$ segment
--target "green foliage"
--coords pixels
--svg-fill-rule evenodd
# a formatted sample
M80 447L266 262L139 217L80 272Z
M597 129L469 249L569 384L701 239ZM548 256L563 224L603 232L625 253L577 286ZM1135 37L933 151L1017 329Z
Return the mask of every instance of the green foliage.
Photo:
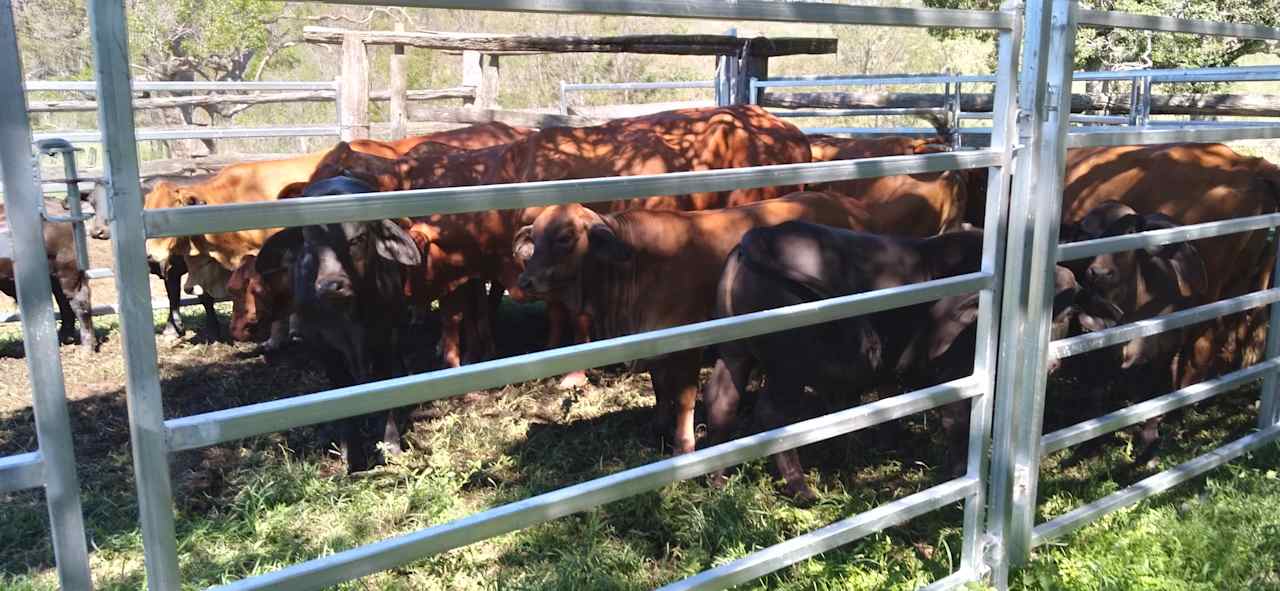
M1101 29L1082 26L1077 35L1075 67L1084 70L1110 70L1120 66L1161 68L1230 66L1246 55L1278 51L1263 41L1218 37L1156 33L1123 29ZM1280 26L1280 2L1249 0L1093 0L1082 4L1083 8L1134 13L1173 16L1181 18ZM923 0L925 5L936 8L997 10L1001 0ZM944 37L979 35L989 39L991 32L975 33L941 29L934 34Z
M177 0L162 3L149 0L135 0L129 4L130 46L134 61L140 61L160 74L198 73L207 79L240 78L254 55L267 47L271 33L267 25L283 14L283 3L261 0Z

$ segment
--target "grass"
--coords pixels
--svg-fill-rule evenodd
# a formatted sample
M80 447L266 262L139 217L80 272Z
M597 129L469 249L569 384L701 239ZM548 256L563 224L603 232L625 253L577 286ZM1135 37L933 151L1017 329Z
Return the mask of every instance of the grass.
M592 372L593 386L581 392L560 392L551 380L512 386L427 405L418 410L406 455L366 475L347 477L324 443L323 428L298 429L174 456L181 571L189 588L217 584L458 518L492 507L666 457L647 427L652 397L647 378L613 368ZM945 480L934 416L906 419L889 438L870 433L812 446L804 455L822 500L812 507L800 508L782 498L765 462L752 462L733 472L726 487L715 490L696 478L339 586L343 589L643 589L665 584ZM1018 589L1280 589L1280 481L1275 477L1280 451L1274 446L1176 491L1116 514L1036 552L1030 565L1012 575ZM144 581L122 393L90 370L106 364L65 350L95 582L100 589L138 589ZM911 589L949 573L960 559L960 507L953 506L749 583L749 589ZM175 416L324 388L305 358L287 357L267 362L239 346L190 340L161 342L167 415ZM1105 446L1072 459L1067 451L1046 459L1042 468L1041 521L1147 475L1130 471L1131 443L1123 433ZM0 498L0 589L55 589L43 500L37 492ZM1251 429L1250 392L1196 407L1165 427L1173 441L1162 462L1165 468ZM31 449L30 417L10 391L0 414L0 454ZM12 332L0 335L1 364L20 364ZM116 327L103 324L110 336L103 359L118 355ZM517 308L508 317L536 318L528 308Z

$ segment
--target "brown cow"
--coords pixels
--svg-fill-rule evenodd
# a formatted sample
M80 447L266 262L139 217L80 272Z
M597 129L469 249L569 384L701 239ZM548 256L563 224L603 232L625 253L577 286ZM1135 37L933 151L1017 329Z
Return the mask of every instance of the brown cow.
M798 129L754 106L681 110L610 122L602 126L583 128L548 128L508 146L469 154L413 159L407 156L398 163L357 154L339 145L317 170L344 171L387 190L631 175L809 161L807 141ZM461 363L457 332L466 301L453 293L473 278L501 282L518 298L522 295L514 282L519 269L512 257L512 242L516 230L537 215L540 207L523 211L493 211L420 218L411 231L426 253L424 268L415 282L415 299L420 303L439 298L446 316L441 349L449 366ZM790 191L795 187L773 187L708 194L654 197L588 205L604 212L634 207L653 209L708 209L774 197ZM552 343L560 343L559 335L552 333Z
M917 154L950 151L944 139L940 137L922 138L915 138L904 136L889 136L877 138L843 138L820 134L808 135L811 151L811 160L815 162Z
M61 324L58 334L63 343L78 342L86 352L98 351L98 344L94 333L89 282L84 269L79 268L75 253L72 225L65 223L47 223L43 223L43 234L51 278L51 289L61 317ZM16 299L16 279L13 261L9 252L2 252L0 256L0 291ZM4 204L0 202L0 232L7 232L8 227ZM44 208L64 207L54 202L46 200ZM76 331L77 320L79 324L79 335Z
M577 204L547 207L531 225L521 230L515 248L528 258L519 280L521 288L533 294L556 297L591 318L591 337L609 338L710 319L716 296L715 287L726 256L749 229L800 219L842 228L866 229L869 215L854 200L831 194L804 192L773 200L720 210L695 212L631 210L605 216ZM658 407L655 425L664 430L674 428L673 447L676 454L694 450L693 411L698 387L699 349L667 355L648 363Z
M530 129L513 127L500 122L492 122L483 124L473 125L453 130L409 137L387 142L368 139L358 139L350 142L352 149L364 153L392 159L397 158L407 153L413 148L424 142L433 142L457 148L474 149L509 143L527 136L534 131Z
M923 237L960 229L964 219L968 194L968 175L962 171L940 172L858 179L816 184L810 189L833 192L860 199L885 231L893 234ZM940 152L950 150L941 138L918 139L899 136L870 139L846 139L827 136L811 136L810 140L815 162Z

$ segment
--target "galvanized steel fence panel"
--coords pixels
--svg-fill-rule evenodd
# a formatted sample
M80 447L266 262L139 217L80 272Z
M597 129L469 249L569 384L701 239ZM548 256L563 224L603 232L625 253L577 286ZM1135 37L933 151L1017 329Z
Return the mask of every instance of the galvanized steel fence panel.
M1062 355L1252 307L1272 304L1272 322L1280 321L1279 290L1262 291L1074 341L1050 343L1047 337L1054 264L1060 259L1276 226L1280 213L1061 247L1057 245L1065 151L1069 145L1280 137L1280 126L1247 125L1068 133L1072 53L1076 25L1115 26L1276 39L1278 31L1261 27L1082 11L1070 0L1012 1L995 12L752 1L619 0L584 3L574 0L370 0L358 4L724 19L998 29L999 41L991 149L968 152L630 177L414 191L143 212L141 204L124 9L118 0L90 1L99 114L114 212L112 223L133 452L149 589L180 588L168 453L609 363L634 359L978 291L981 297L973 375L632 469L421 530L226 585L227 589L310 589L345 581L712 471L954 402L972 401L966 475L668 586L672 589L720 588L748 580L933 509L964 501L964 539L960 569L930 588L947 588L982 576L1004 589L1010 564L1024 560L1031 546L1209 470L1279 436L1276 377L1280 339L1269 334L1266 362L1049 435L1041 435L1046 363L1052 353ZM651 195L839 180L989 166L983 261L978 273L833 299L165 421L162 410L144 244L151 237L625 198ZM1216 394L1265 375L1260 431L1040 526L1033 525L1039 458L1044 454ZM46 482L60 567L66 588L87 587L88 575L72 457L50 303L30 265L22 305L42 450L0 460L0 473L19 485ZM18 97L3 108L3 167L11 172L29 166L30 138L17 66L0 64L0 90ZM11 215L30 215L40 196L27 174L6 174L6 193L16 197ZM9 0L0 0L0 42L15 47ZM35 237L16 232L16 256L34 260Z
M0 493L42 487L50 518L52 545L61 588L74 591L91 589L92 585L72 438L51 297L51 279L43 235L42 204L43 196L32 175L35 166L30 125L26 107L12 1L0 0L0 55L11 56L0 60L0 172L3 176L5 214L10 235L7 240L14 266L18 304L27 320L21 326L32 395L32 406L38 450L0 459Z

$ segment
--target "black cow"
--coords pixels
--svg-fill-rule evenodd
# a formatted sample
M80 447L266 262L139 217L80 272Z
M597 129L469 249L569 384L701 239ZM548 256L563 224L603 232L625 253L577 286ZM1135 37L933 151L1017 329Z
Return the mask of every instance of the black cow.
M421 254L411 237L393 220L364 222L349 222L284 229L267 240L260 252L256 264L260 273L272 273L271 265L292 262L290 268L299 330L304 338L327 345L331 359L323 363L330 379L338 387L405 375L400 333L407 320L404 286L408 268L421 265ZM381 416L371 415L342 421L340 431L349 472L363 471L369 467L366 427L373 422L390 453L399 453L403 418L395 409ZM336 177L310 183L302 194L306 197L374 192L367 184L348 177Z
M1098 256L1089 261L1084 276L1083 284L1117 306L1122 316L1120 323L1130 323L1172 313L1202 304L1208 275L1205 263L1198 250L1189 241ZM1185 341L1182 329L1130 340L1121 349L1117 366L1111 366L1111 374L1120 373L1125 382L1149 391L1169 391L1177 381L1175 360ZM1170 217L1157 213L1140 214L1122 203L1103 203L1088 215L1106 207L1106 226L1100 236L1107 237L1179 226ZM1157 450L1159 416L1145 422L1139 436L1139 453L1135 462L1140 465L1154 460Z
M739 400L753 368L759 367L767 377L755 409L758 426L768 430L814 414L818 392L846 392L852 396L899 376L907 378L907 386L920 387L962 377L971 373L979 295L973 293L868 315L723 344L704 395L708 411L708 445L724 442L734 428ZM755 312L794 304L920 282L979 270L983 235L975 231L949 233L927 239L898 238L838 229L802 222L789 222L772 227L750 230L729 258L721 277L716 304L716 317ZM786 482L786 493L803 501L813 498L794 450L774 456L777 468ZM948 449L953 461L963 456L967 405L950 405L944 415L944 425L957 441Z

